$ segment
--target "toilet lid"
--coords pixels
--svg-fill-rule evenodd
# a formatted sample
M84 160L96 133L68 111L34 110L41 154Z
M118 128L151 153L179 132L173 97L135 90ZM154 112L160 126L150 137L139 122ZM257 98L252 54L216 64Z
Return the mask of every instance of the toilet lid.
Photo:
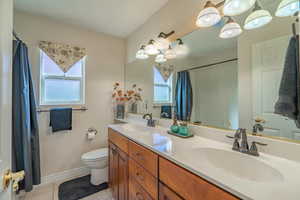
M108 149L106 148L100 148L102 149L93 150L95 151L88 152L82 155L82 159L87 160L95 160L103 158L106 158L108 155Z

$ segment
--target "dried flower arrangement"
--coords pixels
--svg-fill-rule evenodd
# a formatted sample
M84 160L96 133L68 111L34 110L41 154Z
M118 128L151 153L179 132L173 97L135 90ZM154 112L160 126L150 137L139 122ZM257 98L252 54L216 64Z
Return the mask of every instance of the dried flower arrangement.
M132 89L125 92L124 93L122 89L120 89L120 84L117 82L116 82L113 87L113 92L112 96L113 100L114 100L118 103L122 103L129 102L134 103L138 101L142 101L141 94L142 89L137 87L137 85L135 84L133 84Z

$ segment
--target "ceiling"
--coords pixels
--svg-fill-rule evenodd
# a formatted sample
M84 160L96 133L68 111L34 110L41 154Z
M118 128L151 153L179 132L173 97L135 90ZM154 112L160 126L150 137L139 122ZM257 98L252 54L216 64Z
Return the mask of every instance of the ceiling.
M124 38L128 36L144 23L156 12L166 4L169 0L95 0L15 0L15 9L29 13L48 17L66 23L80 26L94 31L108 34Z

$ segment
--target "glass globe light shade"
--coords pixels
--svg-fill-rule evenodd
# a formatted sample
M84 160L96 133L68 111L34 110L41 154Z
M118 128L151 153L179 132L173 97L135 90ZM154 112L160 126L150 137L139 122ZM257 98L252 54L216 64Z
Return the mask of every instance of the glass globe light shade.
M168 49L169 45L170 45L170 41L167 39L163 37L158 37L155 42L155 45L158 50L164 50Z
M248 10L255 4L256 0L226 0L224 5L223 10L224 15L229 16L234 16L239 15L247 11Z
M154 40L150 40L148 44L145 48L145 52L149 55L156 55L160 52L159 51L154 43Z
M149 58L149 56L145 51L143 46L142 48L137 51L136 56L137 59L145 59Z
M165 54L165 58L168 59L172 59L176 58L176 52L170 47L166 50Z
M155 61L155 62L159 63L163 63L167 61L167 59L166 59L164 54L162 53L160 53L156 56Z
M208 8L204 8L199 14L197 18L196 25L199 27L209 27L213 26L218 23L221 19L221 17L220 13L218 9L214 7L206 7Z
M300 0L283 0L279 5L275 14L278 17L285 17L294 15L295 13L300 11Z
M272 18L272 17L269 11L265 10L256 10L248 16L246 20L245 19L244 29L249 30L259 28L266 25L267 24L271 22Z
M230 22L226 24L221 30L219 37L225 39L232 38L237 36L241 34L242 32L242 30L239 24L235 22Z
M174 49L173 49L178 57L183 57L187 55L189 51L188 47L186 45L182 44L179 44L175 46Z

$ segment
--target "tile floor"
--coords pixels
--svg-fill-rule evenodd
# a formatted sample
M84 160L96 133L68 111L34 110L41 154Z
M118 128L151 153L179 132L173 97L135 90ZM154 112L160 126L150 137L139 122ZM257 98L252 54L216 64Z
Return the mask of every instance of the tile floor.
M60 182L54 183L41 186L40 186L36 188L31 192L24 195L21 195L20 200L58 200L58 188L61 183L66 181L62 181ZM94 194L89 196L82 199L80 200L113 200L112 195L110 189L107 189Z

